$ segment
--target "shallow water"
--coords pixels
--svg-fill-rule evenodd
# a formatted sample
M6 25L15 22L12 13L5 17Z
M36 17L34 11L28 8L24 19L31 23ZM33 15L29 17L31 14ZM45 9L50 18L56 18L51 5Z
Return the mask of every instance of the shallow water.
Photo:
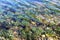
M45 34L49 34L48 35L53 37L51 38L58 36L59 39L60 35L60 18L59 20L60 16L60 0L0 0L0 36L6 39L7 40L7 39L12 40L20 40L20 38L23 39L21 38L25 39L24 38L27 40L35 40L36 38L41 36L42 38L42 35L45 35L45 37L49 37ZM43 40L45 38L41 39Z

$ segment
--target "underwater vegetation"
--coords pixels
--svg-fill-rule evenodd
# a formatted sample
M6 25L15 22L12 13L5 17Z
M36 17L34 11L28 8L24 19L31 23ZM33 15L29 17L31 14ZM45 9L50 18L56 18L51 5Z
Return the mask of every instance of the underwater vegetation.
M0 40L60 40L60 0L0 0Z

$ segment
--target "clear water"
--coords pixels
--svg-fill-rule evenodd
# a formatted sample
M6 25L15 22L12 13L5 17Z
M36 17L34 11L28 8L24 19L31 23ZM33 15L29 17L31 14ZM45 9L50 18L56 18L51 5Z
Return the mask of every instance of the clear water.
M30 33L31 34L29 37L32 36L32 34L34 34L35 31L36 35L38 35L39 37L40 33L42 33L43 34L43 32L46 32L47 33L48 32L48 35L51 32L51 34L55 34L55 33L60 35L59 31L60 31L60 25L59 22L60 22L60 20L58 16L60 16L60 0L0 0L0 29L1 31L0 31L0 36L2 36L3 35L4 36L4 39L6 36L9 36L9 38L7 37L9 39L9 38L12 38L12 36L14 37L14 35L12 35L14 32L11 33L11 34L10 34L10 31L14 31L15 30L17 33L20 33L20 31L22 36L24 36L26 38L27 37L27 39L26 40L28 40L28 36L27 36ZM22 29L17 30L15 29L16 25L18 28L24 27ZM47 27L45 29L47 29L47 30L44 30L44 25ZM50 21L50 18L53 19L53 21ZM57 31L56 30L55 31L53 30L54 28L57 29ZM31 30L29 29L30 28L30 26L32 27ZM8 35L6 35L7 32L9 32ZM42 28L42 29L39 29L38 27ZM45 21L48 21L47 23ZM43 23L45 22L46 24ZM48 15L46 15L47 13ZM56 26L58 27L56 28ZM12 28L14 29L12 30ZM7 31L6 33L5 31ZM30 33L31 31L32 33ZM10 35L12 35L11 37ZM32 38L31 40L33 40ZM25 32L28 31L28 32ZM50 14L52 14L50 15ZM40 18L40 17L42 17ZM44 21L44 20L46 20ZM41 27L41 26L43 26ZM24 29L24 28L26 28ZM51 28L49 29L49 28ZM19 35L19 36L21 36ZM34 37L34 35L33 36ZM42 15L41 15L42 14ZM45 15L44 14L45 14ZM49 15L49 16L48 16ZM52 16L52 17L51 16ZM54 18L55 18L55 19ZM43 21L42 20L43 20ZM48 28L48 29L47 28ZM58 28L58 29L57 28ZM51 29L51 30L50 30ZM27 33L27 34L26 34Z

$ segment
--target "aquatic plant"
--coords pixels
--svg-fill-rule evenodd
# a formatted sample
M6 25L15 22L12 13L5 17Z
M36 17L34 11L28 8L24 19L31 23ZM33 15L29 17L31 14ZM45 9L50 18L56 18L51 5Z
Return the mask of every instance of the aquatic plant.
M54 37L55 36L56 37L57 35L59 39L60 35L60 18L59 20L60 16L60 4L59 6L60 2L59 0L55 1L57 0L38 0L40 1L34 0L0 0L0 37L2 37L7 40L21 40L19 39L23 40L21 39L30 40L38 40L39 38L43 40L45 37L45 40L47 36L47 38L50 37Z

